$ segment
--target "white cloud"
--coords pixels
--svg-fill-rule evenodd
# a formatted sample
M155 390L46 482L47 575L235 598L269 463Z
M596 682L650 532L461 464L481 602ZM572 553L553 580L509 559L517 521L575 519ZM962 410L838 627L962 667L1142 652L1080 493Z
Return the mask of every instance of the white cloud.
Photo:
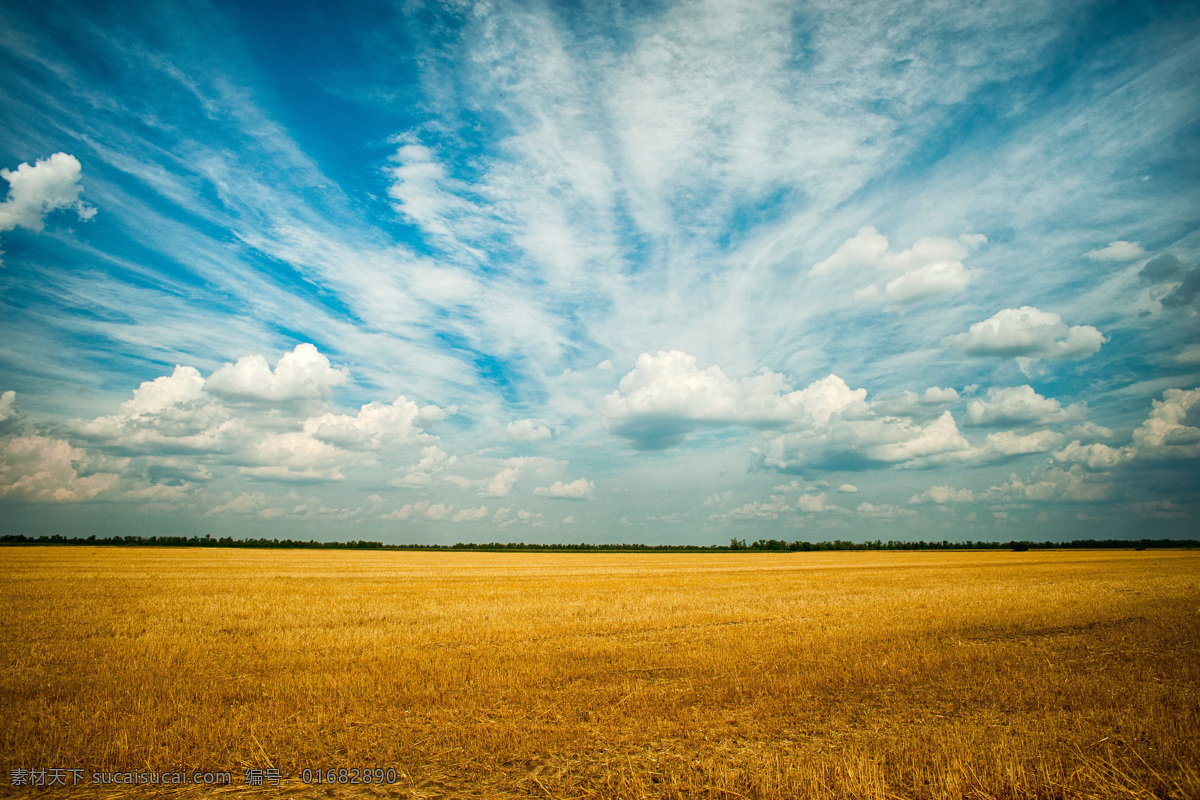
M0 233L20 227L37 232L43 230L45 217L55 210L74 209L80 220L89 220L97 211L80 199L82 188L79 182L81 175L81 164L74 156L59 151L46 159L39 159L34 166L22 162L16 170L0 169L0 176L8 181L10 187L5 201L0 204Z
M143 382L133 393L133 398L121 404L121 411L130 418L142 418L157 415L168 409L189 404L202 399L205 383L199 371L195 367L177 365L172 375L159 377L151 381Z
M920 398L920 402L924 404L940 404L957 402L960 398L959 393L953 388L928 387Z
M349 453L312 437L303 431L288 431L280 433L270 433L248 436L239 455L241 459L248 460L250 464L239 468L239 472L248 476L262 479L305 482L318 481L340 481L345 479L341 469L353 465L372 465L374 460L355 453Z
M581 478L570 483L565 483L557 481L546 487L536 487L533 494L554 499L592 499L594 490L594 484L588 480Z
M645 352L638 358L634 369L621 380L619 388L604 399L604 421L609 430L630 440L637 447L657 449L677 444L691 431L700 426L719 427L733 425L771 427L807 423L824 424L835 414L853 406L862 405L866 395L866 390L852 390L836 375L827 376L802 390L792 391L781 374L764 372L735 381L727 377L717 365L700 371L694 357L682 351L660 351L655 357Z
M1137 458L1153 460L1200 457L1200 426L1186 424L1193 419L1192 410L1200 401L1200 388L1190 390L1170 389L1164 391L1162 400L1153 400L1153 409L1144 423L1133 432L1131 443Z
M567 516L562 519L562 524L567 525L572 525L576 523L574 516Z
M829 502L827 497L824 492L817 494L805 494L800 496L797 501L796 507L798 511L809 513L816 513L836 511L845 511L842 508Z
M849 493L856 493L859 491L857 487L849 483L845 483L838 487L838 492Z
M791 512L792 508L786 499L778 496L772 496L768 502L762 502L756 501L745 504L733 509L725 514L711 516L710 519L722 521L764 519L778 519L780 515Z
M1070 439L1074 439L1086 441L1093 441L1103 439L1112 439L1116 434L1110 429L1099 425L1091 421L1087 421L1080 424L1073 426L1065 432L1065 436Z
M483 520L488 514L488 509L485 505L477 508L462 509L454 513L451 521L457 523Z
M915 504L931 503L938 504L970 502L974 499L974 492L969 489L959 489L942 485L934 485L919 494L912 495L908 503Z
M952 294L962 291L972 279L972 274L958 261L949 261L929 265L915 269L887 282L884 288L884 295L892 306L904 307L928 298Z
M1052 454L1056 461L1080 466L1095 471L1107 471L1125 464L1132 460L1159 461L1200 457L1200 426L1188 422L1195 422L1192 410L1200 404L1200 388L1190 390L1166 389L1161 400L1154 400L1152 409L1144 422L1133 431L1130 442L1126 446L1114 447L1101 443L1084 444L1079 438ZM1111 435L1111 431L1100 427L1099 433Z
M1123 262L1136 260L1146 255L1139 243L1116 240L1102 248L1091 250L1084 254L1088 258L1096 261L1107 262Z
M511 507L502 507L493 516L493 522L502 528L508 527L517 524L528 525L539 527L545 522L542 513L534 513L523 509L513 512Z
M469 521L480 518L478 509L468 509L462 519L455 519L454 506L427 500L423 500L410 504L406 504L391 512L381 515L378 519L399 521L414 520L441 521ZM487 508L483 508L483 515L486 515Z
M254 480L299 483L342 481L348 468L379 466L380 458L393 463L400 458L410 458L423 446L420 463L407 469L398 484L422 487L432 482L432 476L455 461L436 446L437 438L424 432L424 427L454 412L455 408L421 407L401 396L391 403L369 402L352 415L328 411L310 416L305 412L347 377L345 370L335 369L312 345L302 345L282 357L273 371L262 357L246 357L217 371L206 381L194 367L177 365L172 374L142 383L116 414L67 423L70 433L106 451L137 457L131 468L159 480L207 480L235 473ZM229 396L242 401L248 397L275 398L281 403L227 403Z
M812 267L810 274L817 275L844 270L875 269L889 252L889 243L886 237L879 233L875 227L868 226L860 229L855 236L847 240L830 256Z
M86 452L64 440L36 435L7 437L0 439L0 497L10 496L36 502L76 502L93 499L100 494L115 487L118 481L118 474L103 472L89 473L88 468L90 460Z
M1022 435L1014 431L1004 431L988 434L982 446L969 451L968 459L983 462L1011 456L1047 452L1062 442L1062 435L1052 431L1044 430Z
M456 463L458 457L447 454L436 445L429 445L422 448L420 461L415 465L407 468L404 475L392 481L392 485L410 488L419 488L428 486L433 483L434 476Z
M1090 470L1104 471L1109 470L1127 461L1132 455L1132 448L1114 448L1101 443L1095 443L1084 445L1076 439L1062 449L1054 452L1053 457L1056 461L1067 463L1076 463L1084 465Z
M1041 396L1029 384L1020 386L989 389L985 399L976 398L969 401L966 406L968 423L975 426L1001 426L1031 424L1044 424L1080 420L1086 415L1086 406L1076 403L1064 409L1058 400Z
M459 466L477 471L481 469L495 469L499 466L499 470L490 476L475 481L457 478L453 482L465 488L471 485L480 486L479 495L487 497L503 497L508 496L512 488L525 472L530 471L542 477L550 476L561 470L565 463L552 458L532 456L508 458L502 461L492 459L475 457L469 458Z
M1106 340L1099 330L1088 325L1068 327L1058 314L1042 311L1033 307L1025 306L1018 309L1003 309L987 320L972 324L967 332L943 338L943 345L961 349L967 356L984 356L1078 359L1095 354Z
M225 493L226 501L209 509L205 515L227 515L263 519L277 519L286 517L290 519L320 519L345 521L360 518L371 510L364 507L352 509L326 505L317 497L303 497L293 489L283 497L275 497L262 492L243 492L236 496ZM145 491L155 498L178 499L180 493L171 491L174 487L152 486Z
M551 438L552 434L549 428L537 425L531 419L522 419L507 423L506 432L509 438L520 441L539 441Z
M969 444L959 431L950 412L946 411L939 418L922 429L905 423L899 423L889 426L895 431L911 432L910 436L894 441L867 447L864 452L873 460L889 462L908 461L950 452L965 450L969 448Z
M832 416L827 424L788 432L767 432L757 450L767 467L786 470L807 466L819 466L842 469L859 469L909 463L920 464L931 459L948 458L971 450L971 444L959 431L951 413L947 411L924 426L906 417L858 415L847 418Z
M882 520L917 516L915 511L890 504L875 505L863 501L856 509L856 513L861 517L868 519Z
M287 511L278 505L278 500L262 492L242 493L226 502L210 508L206 513L207 515L226 514L253 516L266 519L285 515Z
M1042 502L1100 502L1108 500L1112 493L1111 481L1089 477L1075 466L1068 470L1053 468L1043 470L1035 477L1026 482L1013 473L1006 483L991 487L985 497L990 500Z
M507 497L523 471L518 467L506 467L494 475L480 492L481 496L494 497Z
M812 266L811 274L816 275L841 271L883 273L883 277L855 292L855 298L860 300L885 299L891 308L903 308L925 299L962 292L974 276L963 264L963 260L987 239L979 234L965 235L956 240L938 237L923 237L917 240L910 249L899 252L889 251L888 240L873 227L864 227L853 237L842 244L832 256Z
M21 427L23 416L16 403L16 396L14 391L10 390L0 394L0 435L18 433Z
M391 182L387 190L394 210L422 231L439 239L441 244L451 246L472 256L480 254L469 243L497 225L487 210L470 197L470 185L452 178L433 150L422 144L411 133L392 138L399 146L391 160L395 165L384 170Z
M406 441L421 437L423 428L453 413L455 409L442 409L432 405L422 407L402 396L389 404L374 402L362 406L354 416L328 413L306 419L302 425L305 433L322 442L353 450L377 450L385 446L394 446Z
M273 372L265 357L258 355L245 356L233 364L226 364L211 375L203 386L208 393L238 401L280 402L314 400L328 400L334 387L346 383L351 376L346 368L333 368L327 358L312 344L302 343L281 357Z

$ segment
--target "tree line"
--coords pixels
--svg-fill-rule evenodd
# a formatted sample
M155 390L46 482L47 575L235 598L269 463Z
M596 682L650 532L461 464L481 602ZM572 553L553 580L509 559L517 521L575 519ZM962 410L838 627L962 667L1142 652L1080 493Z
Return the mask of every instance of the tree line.
M387 544L377 541L358 540L325 542L316 540L266 539L200 536L139 536L87 537L4 535L0 537L0 546L38 545L144 547L192 547L280 549L440 551L611 552L791 552L844 551L961 550L1108 549L1200 548L1200 539L1149 539L1131 540L1109 539L1078 539L1067 542L994 541L911 541L899 540L856 542L841 540L815 542L760 539L748 544L745 539L731 539L729 545L679 545L556 543L549 544L516 542L433 544Z

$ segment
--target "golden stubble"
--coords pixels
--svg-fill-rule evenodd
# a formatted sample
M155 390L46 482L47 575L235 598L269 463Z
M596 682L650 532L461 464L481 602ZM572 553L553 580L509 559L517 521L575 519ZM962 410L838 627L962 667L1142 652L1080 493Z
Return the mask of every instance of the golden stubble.
M174 790L177 795L246 793L324 796L641 798L1047 798L1200 796L1200 554L1185 551L931 552L668 554L332 552L62 547L0 549L0 688L3 783L13 767L79 767L88 771L233 771L233 788ZM304 787L301 769L394 767L399 782L387 787ZM275 767L291 777L280 790L243 787L243 771ZM63 797L115 791L78 786L52 791Z

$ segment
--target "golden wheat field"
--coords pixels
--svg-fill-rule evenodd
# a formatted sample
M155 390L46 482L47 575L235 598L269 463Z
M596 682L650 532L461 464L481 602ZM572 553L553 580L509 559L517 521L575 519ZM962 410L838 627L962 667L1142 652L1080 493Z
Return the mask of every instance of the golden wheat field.
M0 549L0 695L4 794L55 797L172 795L179 796L678 798L975 798L1200 797L1200 554L1192 552L902 552L667 554L333 552L29 547ZM229 786L126 787L91 784L92 773L229 771ZM72 769L76 784L36 790L10 785L14 770ZM281 785L247 786L246 770L279 770Z

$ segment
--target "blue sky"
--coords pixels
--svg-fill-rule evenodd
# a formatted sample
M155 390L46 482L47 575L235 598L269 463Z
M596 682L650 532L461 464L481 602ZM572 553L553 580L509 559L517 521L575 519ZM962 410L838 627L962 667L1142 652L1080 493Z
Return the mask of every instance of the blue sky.
M548 541L725 543L730 539L1046 539L1195 536L1200 468L1200 10L1183 3L378 3L6 3L0 11L0 163L8 190L0 214L0 527L5 533L200 534L421 542Z

